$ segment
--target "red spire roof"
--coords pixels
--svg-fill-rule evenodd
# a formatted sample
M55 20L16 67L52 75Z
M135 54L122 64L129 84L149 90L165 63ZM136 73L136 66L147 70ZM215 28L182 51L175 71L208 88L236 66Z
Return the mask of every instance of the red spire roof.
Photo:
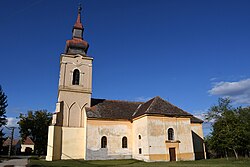
M83 26L81 22L81 14L79 11L78 14L77 19L74 25L74 28L81 29L83 29Z
M78 10L78 14L77 19L73 27L72 33L73 33L72 39L66 41L66 46L65 50L66 54L79 54L86 55L89 45L84 39L83 41L83 33L84 29L83 26L81 22L81 11L82 9L80 5L79 4Z
M83 29L83 26L81 22L81 11L82 9L81 5L79 5L78 10L78 14L77 19L74 25L74 28L81 29Z

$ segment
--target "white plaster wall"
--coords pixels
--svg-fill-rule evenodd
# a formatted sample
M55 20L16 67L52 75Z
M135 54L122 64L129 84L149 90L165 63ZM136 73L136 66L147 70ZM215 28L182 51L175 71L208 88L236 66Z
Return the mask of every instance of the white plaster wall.
M63 126L78 127L84 127L84 112L85 112L84 108L90 104L91 95L89 94L78 93L78 92L61 91L60 94L60 99L61 99L65 100L62 102L64 103L63 108Z
M132 129L131 122L127 121L119 121L97 120L87 120L87 146L86 155L87 153L86 159L88 160L99 159L97 160L106 159L130 159L132 156L132 133L131 135ZM101 148L101 140L102 136L106 136L107 138L107 148ZM122 139L125 135L126 136L128 141L128 148L122 148Z
M191 129L190 118L179 118L179 121L177 121L177 133L178 137L177 135L177 140L180 140L181 143L179 145L180 153L193 153L193 149L192 136Z
M191 126L191 130L195 132L196 134L202 138L203 138L203 133L202 124L198 123L194 123L196 124L192 123Z
M46 160L49 161L55 160L59 160L61 157L61 127L59 126L49 126L48 132L48 136L47 153Z
M34 145L21 144L21 152L25 152L26 147L27 148L31 148L33 153L34 149Z
M92 64L93 58L81 56L82 55L63 55L61 56L60 67L60 73L59 88L63 88L67 89L68 88L78 90L80 89L85 91L87 92L91 92L92 90ZM78 85L72 85L73 73L73 72L76 68L77 69L80 71L80 84Z
M147 117L148 121L148 131L149 149L149 153L150 155L155 154L153 155L164 154L169 154L169 152L167 148L166 149L166 144L165 142L168 138L168 134L167 132L169 128L173 128L174 132L174 141L180 140L179 141L181 142L177 145L179 146L179 150L176 150L177 158L177 159L183 157L188 159L181 159L184 160L192 160L193 158L193 147L191 131L190 118L183 118L169 117L165 117L149 116ZM183 154L183 155L178 157L178 154Z
M84 159L85 157L85 149L84 140L86 140L85 135L84 136L85 129L83 128L64 127L63 127L62 128L62 150L61 159Z
M148 117L148 128L149 134L148 132L149 144L149 154L167 154L166 146L165 142L167 139L167 134L166 136L167 130L166 132L167 127L170 127L174 129L176 128L174 124L173 123L169 124L169 122L166 122L163 117Z
M137 119L133 121L133 130L132 128L133 136L133 158L135 159L147 161L149 160L149 152L148 129L148 122L147 117L144 117ZM139 154L139 148L143 149L142 150L142 154ZM141 139L139 139L139 135L141 135Z

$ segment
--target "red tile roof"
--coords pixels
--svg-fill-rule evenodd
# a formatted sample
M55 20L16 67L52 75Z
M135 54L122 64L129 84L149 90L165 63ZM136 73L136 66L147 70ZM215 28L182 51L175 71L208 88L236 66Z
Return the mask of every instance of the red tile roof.
M91 103L92 107L86 109L87 113L87 116L90 118L112 119L120 119L131 120L134 112L139 105L143 103L139 102L132 102L116 100L95 99L94 99L91 99Z
M88 46L88 43L82 39L78 38L74 38L66 41L66 46L77 45L82 45L86 47Z
M165 100L158 96L151 99L146 102L133 102L116 100L96 99L91 99L91 106L90 108L86 108L87 116L88 118L105 119L122 119L132 121L132 119L146 114L151 115L161 115L173 117L186 117L191 118L191 122L194 123L202 123L203 121L195 117L191 114L177 107Z
M169 116L191 116L193 115L179 108L165 100L164 100L158 96L157 96L143 104L139 107L138 108L135 112L134 116L133 117L135 118L142 115L147 114L157 114Z
M78 13L77 19L74 25L74 28L81 29L83 29L83 26L81 22L81 15L82 14Z
M72 38L74 39L67 40L66 43L66 53L68 53L69 48L77 48L82 50L86 53L88 49L89 45L85 40L78 38Z
M34 142L29 138L31 137L27 137L22 144L29 145L34 145Z
M4 141L3 146L9 146L11 142L11 140L9 137L8 139ZM13 146L17 145L20 141L19 139L13 139L12 143L12 147Z
M203 123L203 120L200 119L194 116L192 116L191 121L191 123Z

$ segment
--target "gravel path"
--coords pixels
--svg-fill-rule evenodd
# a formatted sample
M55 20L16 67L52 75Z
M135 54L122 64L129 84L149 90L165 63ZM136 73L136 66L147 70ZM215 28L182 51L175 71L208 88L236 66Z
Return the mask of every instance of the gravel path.
M1 164L0 162L0 167L26 167L27 164L28 166L28 159L24 158L26 159L12 159L5 161L4 160Z

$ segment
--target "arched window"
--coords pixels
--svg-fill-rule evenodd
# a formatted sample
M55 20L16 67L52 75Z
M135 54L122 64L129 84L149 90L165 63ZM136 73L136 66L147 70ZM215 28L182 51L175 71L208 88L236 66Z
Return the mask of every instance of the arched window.
M142 150L143 149L139 148L139 154L142 154Z
M73 72L73 77L72 84L75 85L79 85L80 77L80 73L78 69L75 69Z
M168 131L168 140L174 140L174 130L171 128L169 128Z
M124 136L122 139L122 148L127 148L127 137Z
M107 148L107 137L105 136L104 135L101 139L101 148Z
M138 136L139 140L141 139L141 135Z

